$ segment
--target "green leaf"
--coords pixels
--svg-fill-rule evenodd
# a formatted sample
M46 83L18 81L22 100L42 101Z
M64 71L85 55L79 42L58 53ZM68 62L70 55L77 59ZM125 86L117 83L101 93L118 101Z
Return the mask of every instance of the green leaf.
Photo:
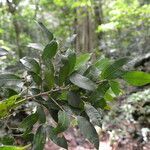
M35 136L34 134L33 145L33 149L36 150L43 150L44 148L44 147L46 140L46 130L42 125L38 127L40 128L37 129Z
M90 79L94 81L96 81L99 77L100 72L99 71L95 66L91 65L91 67L90 65L86 71L85 71L83 75Z
M62 66L60 67L59 74L59 80L58 78L59 82L60 87L62 84L63 84L67 77L68 77L70 68L68 59L66 57L62 57L61 62L62 62Z
M54 68L52 61L53 60L47 59L42 61L45 61L43 62L46 68L47 69L52 71L53 73L55 71Z
M3 145L5 146L0 146L0 150L26 150L26 148L24 147L11 146Z
M54 40L52 41L48 44L46 46L43 51L42 58L43 60L52 59L55 55L57 51L58 47L58 45L56 41Z
M67 93L68 95L67 91L62 91L58 98L63 101L67 101Z
M81 54L81 55L77 57L76 61L75 70L77 70L81 67L86 64L91 57L91 54L89 53L84 53L86 54Z
M51 40L52 42L53 38L54 38L52 33L46 28L42 22L38 22L38 23L42 29L46 34L50 42Z
M104 97L104 99L108 101L112 101L116 96L110 87L105 94Z
M28 134L23 134L22 137L26 142L30 142L33 141L34 135L33 133L26 133Z
M132 72L127 72L123 77L124 80L130 84L134 86L142 86L150 83L150 74L148 73L143 72L139 71L130 71Z
M39 114L35 113L33 114L32 114L28 116L21 122L20 127L25 129L26 130L24 134L25 134L29 133L32 129L34 124L38 121L38 115Z
M69 121L70 122L68 117L66 113L67 112L61 111L59 111L58 114L58 124L56 128L55 127L53 131L57 134L63 132L68 129L69 125Z
M6 135L4 136L0 139L0 143L2 143L4 145L13 145L13 144L15 141L14 137Z
M39 43L30 43L26 46L37 50L41 50L40 51L44 49L43 45Z
M5 97L10 97L14 95L18 95L18 92L13 89L12 88L14 87L7 88L6 86L4 93Z
M109 89L110 85L109 85L108 81L103 81L103 82L99 84L96 90L91 94L90 99L92 101L92 105L93 103L94 105L98 103L99 105L101 98L102 100L104 96L108 89Z
M34 73L39 74L41 69L40 66L36 60L31 58L23 57L24 58L20 59L20 61L29 71L33 71Z
M69 49L66 53L68 54L66 54L68 59L69 65L69 73L70 75L73 71L76 63L76 53L74 51L70 50Z
M45 123L46 121L46 116L44 110L42 106L38 106L37 111L38 116L40 123Z
M115 73L111 75L111 79L121 78L126 72L126 71L122 69L118 69Z
M110 64L110 60L107 58L102 58L95 63L95 67L99 70L102 71Z
M21 82L21 78L19 76L12 74L0 74L0 85L1 87L4 83L5 85L8 84L15 83L16 85L16 82Z
M101 99L100 99L96 105L96 106L101 108L104 109L107 107L107 104L105 99L103 98Z
M49 136L50 140L54 141L53 142L59 146L64 148L67 149L68 147L66 139L65 140L64 136L58 137L56 133L54 132L54 128L50 126L49 126L48 130L49 132Z
M96 88L96 84L94 82L87 78L77 73L75 73L70 76L70 81L74 84L79 87L90 91L94 91Z
M110 86L114 94L117 96L121 93L121 88L118 82L116 81L110 81L109 84L110 82Z
M58 122L58 112L60 108L56 109L54 109L48 108L48 110L52 118L55 122ZM55 134L57 134L56 132Z
M12 96L9 98L5 100L1 101L0 102L0 119L6 117L8 114L9 116L9 112L12 110L10 109L13 109L25 102L26 100L21 98L19 95L16 95Z
M0 57L7 55L9 52L5 49L0 47Z
M43 85L46 86L46 89L49 90L53 87L55 82L54 71L54 67L50 59L46 59L48 60L44 60L45 68L44 72L43 70L44 80L42 81L44 81Z
M99 149L99 137L93 125L86 119L83 117L79 116L77 117L78 121L78 125L80 130L84 137L88 139L93 145L94 143L94 147L95 145L96 149Z
M54 73L52 70L46 69L45 68L44 75L44 81L49 90L53 87L55 82Z
M102 126L102 114L101 114L91 105L86 103L84 106L85 108L85 110L89 118L91 123L94 125L96 125L100 127Z
M38 85L41 85L42 81L41 77L37 74L31 71L28 71L28 74L32 76L30 77L32 77L34 82Z
M68 97L68 104L72 106L73 107L79 107L81 102L81 99L79 93L78 93L75 91L69 91L68 94L67 99Z
M119 59L114 62L108 66L102 71L101 76L102 79L110 79L120 77L120 75L123 75L119 73L118 75L118 70L120 72L121 67L127 63L128 59L126 58L122 58L120 59Z

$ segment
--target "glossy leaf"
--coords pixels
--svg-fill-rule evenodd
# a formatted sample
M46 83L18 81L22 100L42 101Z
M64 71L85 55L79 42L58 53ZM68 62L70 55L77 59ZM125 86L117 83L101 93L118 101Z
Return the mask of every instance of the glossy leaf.
M75 73L70 76L70 81L74 84L79 87L87 90L92 91L96 89L96 84L94 82L87 78L77 73Z
M52 70L46 69L45 68L44 75L44 81L49 90L54 86L55 80L54 76L54 72L50 71Z
M5 96L8 97L15 96L13 95L18 95L18 92L13 89L12 88L14 87L9 87L8 89L6 86L4 93Z
M143 72L139 71L130 71L132 72L127 72L123 77L123 79L131 85L136 86L142 86L150 83L150 74L148 73Z
M35 113L33 114L32 114L28 116L21 122L20 127L24 128L26 130L25 133L25 134L29 133L32 129L34 124L38 121L38 115L39 114Z
M103 109L107 108L108 105L107 104L105 99L104 98L102 98L100 99L98 100L100 101L96 101L98 102L93 105L97 108L99 108Z
M0 85L6 84L4 85L12 83L21 82L21 78L18 76L14 74L0 74Z
M113 79L122 78L122 77L126 72L126 71L122 69L119 69L110 76L112 77L107 79Z
M50 126L49 126L48 130L49 134L50 141L51 140L56 144L61 147L65 148L66 150L68 147L67 142L63 135L60 137L59 138L55 132L54 133L54 128Z
M20 59L20 61L29 71L33 71L34 73L39 74L41 69L40 66L36 60L31 58L23 57L25 58Z
M86 54L81 54L81 55L77 57L75 68L77 70L82 66L86 64L91 57L91 54L89 53L84 53Z
M25 102L26 100L21 98L19 95L16 95L12 96L9 98L5 100L1 101L0 102L0 119L6 117L8 114L9 116L9 114L11 110L11 109L15 108Z
M99 71L95 66L91 65L91 67L90 65L86 71L85 71L83 75L92 80L95 81L98 79L100 72Z
M102 83L98 85L97 89L91 94L90 98L93 104L99 103L101 99L102 99L109 88L110 86L108 82L109 81L103 81Z
M117 71L120 71L120 68L127 63L128 59L126 58L122 58L120 59L119 59L115 61L104 69L101 74L101 78L104 79L111 79L115 77L116 78L120 76L120 72L117 76Z
M60 67L59 74L59 80L58 78L59 82L59 85L62 85L68 76L69 74L70 68L68 59L65 57L63 57L61 61L62 62L62 66Z
M33 150L43 150L44 148L44 147L46 140L46 130L42 125L38 127L40 128L37 129L35 136L34 134L33 145Z
M99 149L99 138L97 133L93 125L86 119L83 117L79 116L77 117L78 121L78 124L80 131L83 135L83 136L89 140L93 145L94 143L94 147L95 145L96 149Z
M44 81L43 79L44 83L43 82L44 86L47 86L45 87L49 90L53 87L55 82L54 71L54 67L52 61L49 59L45 60L44 59L45 70L43 71Z
M45 59L44 61L43 59L43 62L46 68L46 70L52 70L50 71L54 72L54 67L52 62L53 61L49 59Z
M58 47L58 45L56 41L54 40L52 41L48 44L46 46L43 51L42 58L43 60L52 59L55 55L57 51Z
M38 23L42 29L46 34L50 42L51 41L52 41L54 37L53 36L53 35L45 26L42 22L38 22Z
M85 108L85 110L89 118L91 123L94 125L96 125L100 127L102 126L102 114L101 114L91 105L86 103L84 106Z
M79 107L80 103L81 103L81 99L79 94L75 91L69 91L68 94L67 99L68 97L68 104L72 106L73 107Z
M69 121L70 122L68 117L66 113L67 112L61 111L59 111L58 114L58 124L56 128L54 128L54 132L58 134L59 133L63 132L68 129L69 125Z
M42 44L38 43L29 43L27 46L31 48L39 50L43 50L44 48Z
M38 85L39 85L43 82L42 81L41 77L37 74L31 71L28 71L28 74L32 76L30 77L32 77L34 82Z
M0 57L7 55L9 52L5 49L0 47Z
M45 123L46 121L46 115L42 106L38 106L37 111L38 116L40 124L41 123Z
M121 88L118 82L116 81L110 81L110 86L114 94L117 96L121 93Z
M108 101L112 101L116 96L114 92L113 92L111 88L109 88L105 94L104 97L104 99Z
M67 56L69 64L69 74L73 72L76 62L76 55L74 51L70 50L67 51Z
M100 71L102 71L110 64L110 60L107 58L102 58L95 63L95 67Z

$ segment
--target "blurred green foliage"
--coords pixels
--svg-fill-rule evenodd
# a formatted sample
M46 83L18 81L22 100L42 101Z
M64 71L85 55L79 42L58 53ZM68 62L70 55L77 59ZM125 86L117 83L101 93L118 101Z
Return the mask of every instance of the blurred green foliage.
M34 20L43 21L53 33L54 31L57 38L58 37L61 42L64 42L66 38L74 34L75 26L75 21L77 17L79 25L75 28L80 28L80 23L85 15L86 17L87 15L86 9L91 15L90 21L91 19L92 24L96 24L95 29L92 31L94 35L98 34L102 34L102 38L100 42L99 41L94 44L94 48L99 50L103 49L103 53L107 54L112 53L118 53L115 55L136 55L136 53L141 54L144 52L148 52L150 47L148 43L149 39L149 27L150 21L149 17L150 11L150 6L148 1L144 0L119 0L113 1L107 0L103 0L100 2L96 0L39 0L27 2L29 1L12 1L12 5L14 2L15 12L13 13L10 12L7 2L0 2L0 14L1 18L0 27L0 40L4 42L0 44L0 46L4 46L8 47L11 51L15 52L16 56L18 55L17 49L15 29L14 22L17 22L18 26L19 38L19 46L24 56L25 54L29 55L31 50L27 47L28 43L40 42L42 40L45 44L45 38L39 36L39 31L35 24ZM99 7L101 13L102 24L97 24L94 19L98 16L94 15L95 7Z

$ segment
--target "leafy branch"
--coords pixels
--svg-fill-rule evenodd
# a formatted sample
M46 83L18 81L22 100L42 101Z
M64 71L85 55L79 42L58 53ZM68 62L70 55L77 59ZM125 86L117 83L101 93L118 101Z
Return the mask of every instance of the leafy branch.
M28 116L21 122L21 128L25 129L23 136L31 135L34 124L38 123L39 126L33 136L33 140L29 141L33 144L33 149L43 150L47 138L51 139L55 143L63 148L67 148L67 141L63 135L60 138L60 133L64 132L71 126L70 122L75 121L74 124L79 126L79 128L84 137L87 138L98 150L99 144L99 137L94 127L95 125L102 126L103 110L110 109L110 101L122 94L120 83L120 79L125 81L131 85L138 86L142 86L150 83L150 74L148 73L137 71L129 71L124 69L123 67L127 62L129 58L120 58L120 59L111 61L107 58L100 59L91 61L91 54L87 53L78 55L72 50L68 49L62 55L58 50L58 43L51 32L41 23L39 23L40 26L47 35L49 42L43 50L40 58L39 59L25 57L20 60L27 74L26 79L29 78L29 82L26 80L22 81L20 77L14 74L0 74L0 86L11 91L7 99L0 102L0 119L6 117L12 109L17 107L29 100L33 100L38 103L36 112L35 112ZM45 113L45 109L47 109L49 113L56 122L57 126L47 125L46 120L47 115ZM17 83L21 83L22 87L17 86ZM19 87L22 92L16 92ZM27 94L25 91L25 96L23 89L27 89ZM32 93L29 96L28 93Z

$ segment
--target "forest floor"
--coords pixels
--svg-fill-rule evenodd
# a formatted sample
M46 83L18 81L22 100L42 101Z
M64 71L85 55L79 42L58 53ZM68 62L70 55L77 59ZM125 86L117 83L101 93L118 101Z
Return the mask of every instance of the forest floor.
M150 150L150 134L148 135L148 139L149 141L145 142L141 134L139 134L144 126L141 126L139 122L137 122L136 126L134 123L126 121L125 119L121 120L118 121L120 121L119 125L113 125L110 120L110 128L106 129L105 131L101 131L101 129L100 128L96 129L99 134L100 139L99 150ZM64 135L68 142L69 146L69 150L95 150L94 146L84 139L77 128L70 128ZM128 92L129 92L126 96L120 97L117 101L117 108L120 106L128 102L126 102L127 97L133 92L142 91L143 89L128 88ZM115 139L116 140L112 139L110 132L111 133L117 129L124 130L123 132L126 132L126 136L122 135L120 136L118 135L119 138ZM45 150L64 150L53 143L53 142L49 141L45 146ZM122 114L118 114L118 119ZM146 124L147 127L150 125Z
M129 137L125 139L119 139L111 144L110 139L108 133L103 134L103 137L101 137L99 150L150 150L150 141L146 143L145 144L137 140L132 139L134 138ZM71 129L70 129L66 132L65 137L67 140L69 144L69 150L96 150L93 146L92 144L91 144L80 135L77 129L73 128ZM45 150L64 150L64 149L59 147L52 142L50 140L45 146Z

